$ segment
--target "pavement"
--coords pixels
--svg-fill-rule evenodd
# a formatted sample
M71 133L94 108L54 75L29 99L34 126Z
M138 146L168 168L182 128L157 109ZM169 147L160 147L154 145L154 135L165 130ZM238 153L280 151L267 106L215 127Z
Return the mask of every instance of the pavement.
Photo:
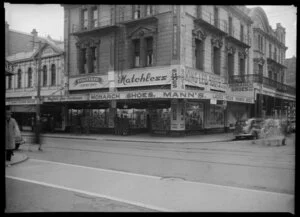
M24 162L25 161L29 159L29 158L26 154L15 152L14 151L14 155L11 157L11 161L6 161L6 166L11 165L9 166Z

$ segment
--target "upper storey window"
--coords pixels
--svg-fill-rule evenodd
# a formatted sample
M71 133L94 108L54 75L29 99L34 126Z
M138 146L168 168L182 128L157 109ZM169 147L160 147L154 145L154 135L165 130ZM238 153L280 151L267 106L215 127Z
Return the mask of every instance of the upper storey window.
M17 78L18 76L17 84L17 88L21 88L22 74L21 69L18 70Z
M150 16L153 15L154 10L153 5L146 5L146 16Z
M97 7L93 7L92 10L92 26L93 28L98 27L98 11Z
M43 86L47 86L47 67L45 64L43 67Z
M12 87L12 76L8 76L8 89L11 89Z
M83 9L82 13L83 19L83 28L84 30L88 29L88 10L87 9Z
M141 17L141 6L139 5L134 5L134 11L133 9L134 14L133 15L134 19L140 19Z
M135 67L139 67L140 65L140 39L135 39L133 40L134 54L134 61L133 66Z
M244 27L241 23L240 28L240 40L243 41L244 41Z
M28 86L26 87L32 87L32 68L30 68L32 67L28 68Z
M219 27L219 11L217 7L214 7L214 25L217 27Z

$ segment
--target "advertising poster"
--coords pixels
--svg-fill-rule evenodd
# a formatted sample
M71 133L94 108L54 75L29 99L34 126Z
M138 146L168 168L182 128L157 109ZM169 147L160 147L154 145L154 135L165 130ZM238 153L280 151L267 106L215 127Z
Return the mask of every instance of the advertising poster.
M188 102L186 105L186 111L185 115L186 115L185 126L187 130L199 130L203 129L204 111L204 105L203 103L195 102Z

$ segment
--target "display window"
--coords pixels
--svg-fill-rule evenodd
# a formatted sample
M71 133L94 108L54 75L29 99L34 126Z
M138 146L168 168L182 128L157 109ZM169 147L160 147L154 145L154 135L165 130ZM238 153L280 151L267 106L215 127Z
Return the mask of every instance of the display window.
M204 105L203 103L195 102L190 102L186 103L186 111L185 124L186 130L199 130L203 129L203 123L204 109Z
M108 115L109 109L91 109L91 112L89 116L89 126L93 128L107 128L108 126Z
M117 115L120 117L127 117L129 120L129 125L131 129L136 129L147 128L147 110L145 109L136 109L130 108L132 109L117 109Z
M216 128L220 127L224 127L224 109L222 105L210 105L210 109L209 118L208 122L210 127L216 127Z
M151 120L151 124L152 130L163 130L167 131L170 130L170 125L171 119L170 121L171 115L171 108L165 108L161 109L150 109L149 111Z

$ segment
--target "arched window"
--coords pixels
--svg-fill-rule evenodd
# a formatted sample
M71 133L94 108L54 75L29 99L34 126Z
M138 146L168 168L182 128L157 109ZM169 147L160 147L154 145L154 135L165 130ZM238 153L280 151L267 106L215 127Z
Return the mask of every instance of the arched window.
M12 76L8 76L8 89L11 89L12 87Z
M22 75L21 74L21 69L19 69L17 74L18 78L17 83L17 88L21 88Z
M43 86L47 86L47 67L45 64L43 67Z
M28 68L28 83L27 87L32 87L32 68L30 68L32 67Z
M56 69L55 64L52 64L51 67L51 85L54 86L56 85Z

